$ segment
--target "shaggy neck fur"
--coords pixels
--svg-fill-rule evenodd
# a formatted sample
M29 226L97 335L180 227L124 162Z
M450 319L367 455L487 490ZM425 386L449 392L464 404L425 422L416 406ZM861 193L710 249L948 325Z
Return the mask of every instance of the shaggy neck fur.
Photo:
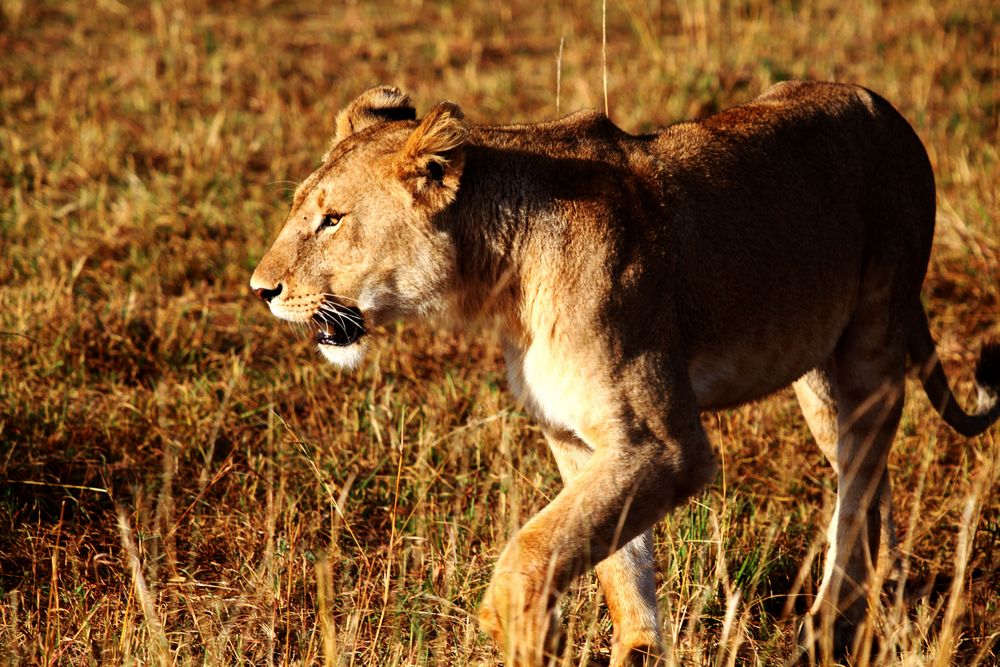
M456 270L453 289L455 315L465 321L482 321L499 326L504 334L520 342L528 335L522 319L522 258L535 226L555 213L540 208L535 211L529 204L532 172L516 168L522 160L516 152L479 145L466 146L465 167L456 200L442 215L444 225L453 236L456 249ZM503 163L512 168L499 172L489 166Z

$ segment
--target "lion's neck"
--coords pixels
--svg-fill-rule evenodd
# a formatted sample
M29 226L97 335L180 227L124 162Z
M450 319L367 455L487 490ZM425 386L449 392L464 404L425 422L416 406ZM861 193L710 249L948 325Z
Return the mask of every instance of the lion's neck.
M460 190L456 199L447 211L447 223L455 236L456 268L454 291L454 315L464 321L476 321L497 326L507 338L520 338L525 335L521 321L523 259L531 239L531 230L541 212L532 206L530 174L512 164L506 151L474 146L467 156Z

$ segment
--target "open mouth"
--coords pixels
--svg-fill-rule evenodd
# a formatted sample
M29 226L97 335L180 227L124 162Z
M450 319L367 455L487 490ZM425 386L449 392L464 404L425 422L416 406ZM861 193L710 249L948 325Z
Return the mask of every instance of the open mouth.
M321 345L348 346L354 343L366 333L363 315L359 309L341 304L331 299L326 299L312 318L311 322L316 329L315 338L316 342Z

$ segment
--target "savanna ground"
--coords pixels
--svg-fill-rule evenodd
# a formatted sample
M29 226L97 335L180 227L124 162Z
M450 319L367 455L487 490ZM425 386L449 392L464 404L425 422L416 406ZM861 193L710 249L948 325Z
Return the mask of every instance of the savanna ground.
M11 664L493 664L500 656L477 628L474 611L505 538L559 490L557 474L539 433L506 391L496 341L488 331L451 332L407 325L383 331L373 353L358 372L338 373L249 295L248 276L283 219L293 185L318 163L341 105L372 84L394 83L409 91L422 110L441 98L457 100L474 123L537 120L604 102L600 2L340 3L213 3L28 2L4 0L0 24L0 657ZM980 341L1000 333L1000 255L997 67L1000 8L991 0L647 3L632 0L607 9L607 102L612 119L629 131L645 130L746 100L781 78L818 78L864 83L890 99L914 125L928 147L940 188L937 239L924 294L944 360L963 400L971 398L971 367ZM832 509L833 479L787 391L765 402L704 417L723 464L717 482L658 526L659 594L674 663L780 665L793 647L796 621L818 583L823 529ZM914 383L891 461L907 579L899 598L887 595L876 618L885 663L988 665L1000 660L1000 518L998 430L966 441L945 427ZM565 600L574 653L564 664L607 660L610 630L592 577Z

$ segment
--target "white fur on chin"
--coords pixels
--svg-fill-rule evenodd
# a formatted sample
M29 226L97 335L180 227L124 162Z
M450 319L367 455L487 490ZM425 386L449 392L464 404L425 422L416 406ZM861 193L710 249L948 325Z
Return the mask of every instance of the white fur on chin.
M367 343L363 340L347 346L323 345L321 344L317 346L322 355L330 362L342 368L349 370L356 368L362 360L367 350Z

